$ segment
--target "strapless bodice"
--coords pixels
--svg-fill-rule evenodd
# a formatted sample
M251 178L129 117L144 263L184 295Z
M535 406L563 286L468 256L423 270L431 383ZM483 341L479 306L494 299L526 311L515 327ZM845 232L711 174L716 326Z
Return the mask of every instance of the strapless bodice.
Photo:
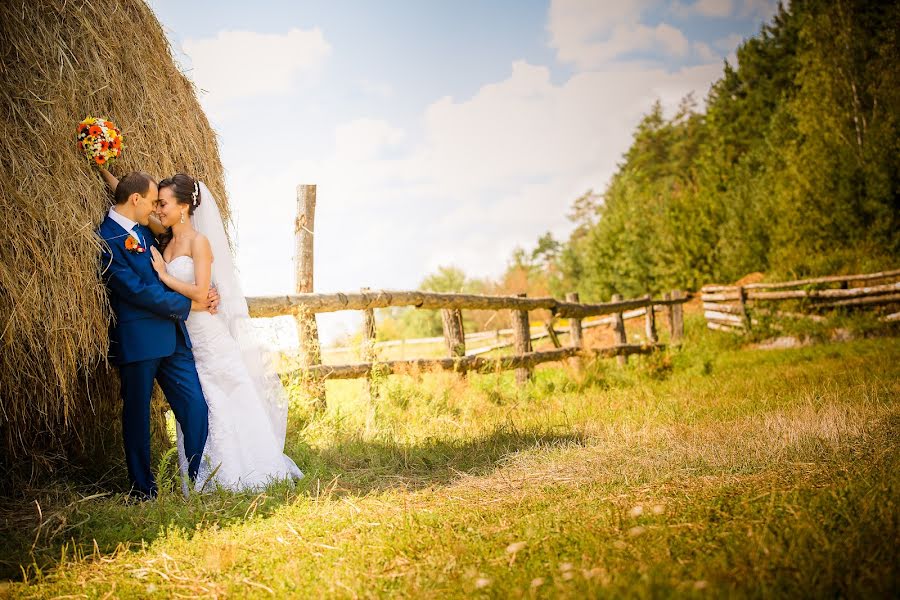
M195 274L194 263L192 257L187 255L182 255L175 258L170 262L166 264L166 271L171 275L180 280L191 284L195 283Z

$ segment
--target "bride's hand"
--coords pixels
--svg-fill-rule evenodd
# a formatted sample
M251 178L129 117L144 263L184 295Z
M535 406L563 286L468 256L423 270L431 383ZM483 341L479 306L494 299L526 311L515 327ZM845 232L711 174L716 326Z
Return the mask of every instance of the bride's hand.
M161 278L166 272L166 264L162 256L155 246L150 246L151 257L152 265L154 269Z

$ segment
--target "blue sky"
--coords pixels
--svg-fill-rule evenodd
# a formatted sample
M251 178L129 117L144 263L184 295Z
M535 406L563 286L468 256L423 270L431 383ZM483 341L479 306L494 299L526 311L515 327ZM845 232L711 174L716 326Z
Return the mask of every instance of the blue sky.
M627 147L635 124L657 98L670 110L690 91L701 101L742 38L755 34L776 6L768 0L679 0L675 1L527 0L234 2L150 0L181 65L201 90L200 99L218 136L235 223L238 263L248 296L293 291L292 254L296 184L315 183L317 188L315 291L352 291L361 287L411 289L440 265L456 265L472 276L499 276L515 246L530 247L547 229L563 240L571 228L565 216L573 200L587 189L602 190ZM353 326L359 316L350 313L319 316L326 340Z

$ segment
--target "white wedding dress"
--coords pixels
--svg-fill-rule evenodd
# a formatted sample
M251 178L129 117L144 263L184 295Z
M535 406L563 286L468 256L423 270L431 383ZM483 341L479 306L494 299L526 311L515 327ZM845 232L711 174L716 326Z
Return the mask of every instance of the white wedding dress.
M276 480L303 478L303 474L291 458L283 454L287 415L286 396L274 371L261 374L259 348L252 344L239 344L225 314L212 315L207 312L191 312L186 324L190 337L197 371L209 412L209 432L195 485L197 491L207 491L218 487L233 490L257 490ZM166 265L167 272L180 280L193 284L195 280L193 259L189 256L179 256ZM179 460L187 493L187 465L180 426L176 426ZM248 351L254 352L253 356L246 355Z

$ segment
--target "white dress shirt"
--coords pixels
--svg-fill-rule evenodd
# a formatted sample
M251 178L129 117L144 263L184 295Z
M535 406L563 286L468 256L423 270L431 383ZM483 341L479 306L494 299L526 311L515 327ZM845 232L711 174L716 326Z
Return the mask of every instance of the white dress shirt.
M138 225L138 223L117 212L114 207L111 207L107 215L131 234L131 236L143 246L145 246L144 242L135 230L134 228Z

